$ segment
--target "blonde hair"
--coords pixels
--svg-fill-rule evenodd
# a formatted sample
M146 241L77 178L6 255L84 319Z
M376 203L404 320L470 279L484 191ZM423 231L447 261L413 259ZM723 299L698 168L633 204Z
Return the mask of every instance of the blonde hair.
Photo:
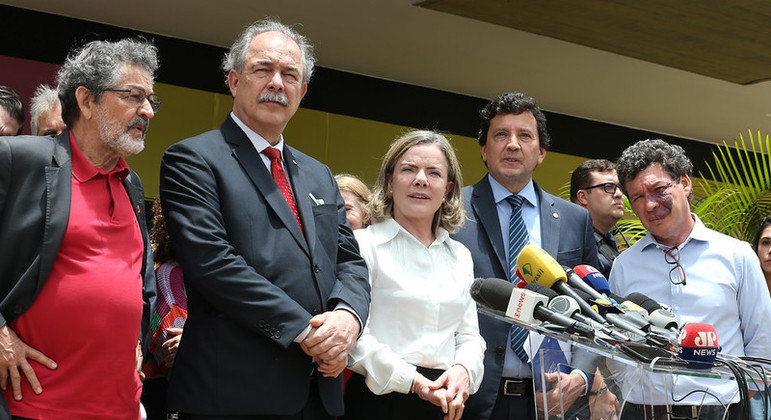
M384 158L381 167L367 210L373 222L381 222L393 216L393 197L390 191L388 177L392 174L397 161L413 146L423 144L434 144L443 152L448 164L447 181L453 183L453 187L449 192L436 213L432 225L434 233L439 226L451 233L455 232L463 223L465 216L462 194L463 183L459 163L453 148L445 136L437 132L425 130L412 130L394 140Z
M354 175L348 174L339 174L334 176L340 191L346 191L352 193L358 200L364 211L364 220L363 224L365 227L369 225L370 220L368 208L368 204L371 198L371 191L364 182Z

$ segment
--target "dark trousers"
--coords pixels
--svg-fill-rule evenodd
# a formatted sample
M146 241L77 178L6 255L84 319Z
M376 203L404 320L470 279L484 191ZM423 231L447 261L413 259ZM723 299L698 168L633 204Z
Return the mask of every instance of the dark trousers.
M444 415L441 408L421 399L415 394L403 394L394 392L382 395L374 395L365 384L364 376L354 373L346 384L345 401L345 420L421 420L442 419ZM418 371L430 380L436 380L444 371L435 369L418 368Z
M148 378L143 383L141 398L141 402L145 408L147 415L147 420L166 420L165 404L166 400L166 395L168 387L168 381L163 377L159 378Z
M496 398L495 404L491 414L489 420L508 420L513 419L532 420L536 419L536 411L532 386L530 386L525 395L517 396L509 396L499 392Z
M179 420L333 420L334 417L327 414L320 397L317 383L313 379L310 389L309 397L305 407L298 413L291 415L248 415L244 416L238 415L233 416L205 415L179 413Z

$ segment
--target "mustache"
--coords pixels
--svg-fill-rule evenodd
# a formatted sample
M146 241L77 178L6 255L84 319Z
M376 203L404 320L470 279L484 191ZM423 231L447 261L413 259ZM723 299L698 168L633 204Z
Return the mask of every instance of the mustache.
M288 99L285 93L281 92L267 91L262 94L257 99L258 103L265 102L275 102L279 103L284 106L288 106Z
M136 126L140 126L146 131L149 125L149 121L143 118L138 117L133 120L127 125L127 131L133 127Z

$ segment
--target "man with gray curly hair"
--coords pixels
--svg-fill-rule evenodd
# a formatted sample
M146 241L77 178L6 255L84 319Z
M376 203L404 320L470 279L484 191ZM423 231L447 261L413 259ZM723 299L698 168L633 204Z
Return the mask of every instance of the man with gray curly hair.
M67 128L62 119L61 106L58 98L57 91L44 84L40 84L36 89L30 102L30 123L32 135L43 136L56 136Z
M54 138L33 136L0 138L0 240L13 246L0 259L0 386L4 390L0 417L22 418L106 418L139 419L141 341L149 329L151 302L155 293L153 266L144 213L144 195L140 179L128 166L124 157L142 151L147 126L161 102L153 92L153 76L158 66L156 47L144 41L123 40L115 42L94 41L71 53L58 73L58 96L61 101L63 118L69 128Z
M640 292L673 309L680 325L690 322L711 324L715 329L723 353L739 356L745 355L771 358L771 302L758 260L749 244L708 229L690 209L689 199L693 186L691 178L693 166L682 147L659 140L643 140L627 148L618 160L617 170L621 187L648 233L615 260L610 275L611 290L618 295L625 296L632 292ZM688 376L662 375L647 375L631 392L625 413L633 418L663 418L669 414L682 418L718 418L723 416L723 405L730 405L728 418L740 418L741 412L737 387L732 381L707 379Z
M188 319L170 380L167 407L185 419L326 419L343 414L342 375L350 351L368 316L369 288L367 271L346 218L345 205L329 168L285 143L283 132L307 90L314 63L310 43L293 29L270 18L249 25L233 44L222 65L233 100L233 110L219 128L182 141L168 148L161 162L160 196L172 245L184 272L188 301Z

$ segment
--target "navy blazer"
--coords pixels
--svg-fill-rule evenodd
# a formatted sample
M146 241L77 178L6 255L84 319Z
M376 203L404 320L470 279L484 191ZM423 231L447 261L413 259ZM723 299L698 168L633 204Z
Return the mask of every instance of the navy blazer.
M20 316L31 306L49 275L64 237L69 219L72 188L72 167L69 129L54 138L32 136L0 137L0 243L5 244L5 252L0 257L0 324L4 325ZM147 338L149 334L151 307L155 297L155 280L150 243L146 225L143 187L137 175L132 171L123 183L137 218L144 242L144 250L142 271L144 304L140 337ZM2 409L8 414L3 400ZM145 340L145 346L149 345L149 340Z
M487 175L476 184L463 188L464 204L468 219L453 238L464 244L472 253L474 265L474 275L478 278L508 278L508 273L504 243L492 190ZM535 190L539 200L540 212L542 247L560 263L571 267L581 264L598 265L597 253L590 216L586 209L547 193L535 183ZM484 377L480 389L467 400L463 418L476 419L488 419L495 404L501 378L510 324L479 313L480 332L487 342L484 363Z
M172 245L183 272L188 298L188 319L172 372L167 405L171 411L209 415L293 414L305 407L313 376L327 411L333 415L342 415L342 378L325 378L315 372L312 361L293 340L305 329L312 316L334 308L339 301L348 304L365 323L368 314L369 287L367 270L345 216L345 206L329 167L285 144L283 157L303 226L302 232L269 171L247 136L230 116L219 128L182 141L168 148L162 159L160 189L163 208Z

